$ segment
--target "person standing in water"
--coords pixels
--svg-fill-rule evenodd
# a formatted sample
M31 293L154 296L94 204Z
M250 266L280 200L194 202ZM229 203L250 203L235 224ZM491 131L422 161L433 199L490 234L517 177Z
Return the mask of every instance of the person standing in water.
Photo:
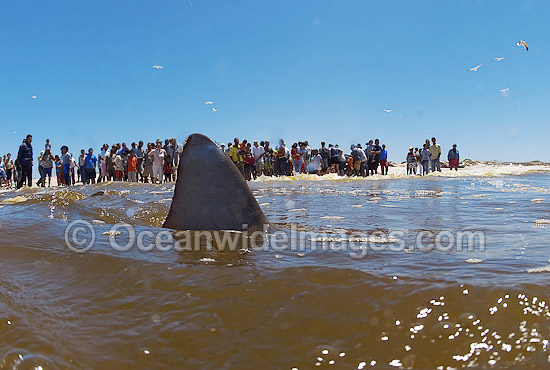
M441 172L440 158L441 154L441 146L437 143L436 142L436 138L432 136L432 145L429 147L431 163L431 171L433 172L437 171Z
M381 174L384 175L388 175L388 167L387 152L385 144L383 144L381 148L381 149L379 157L381 170Z
M457 148L457 144L453 144L452 149L449 150L448 155L448 157L449 167L451 171L453 168L457 171L458 171L459 163L459 151L455 148Z
M20 145L17 158L18 163L21 168L21 177L19 180L17 187L18 189L25 185L25 181L30 188L32 185L32 176L33 156L32 139L32 135L28 134L22 144Z

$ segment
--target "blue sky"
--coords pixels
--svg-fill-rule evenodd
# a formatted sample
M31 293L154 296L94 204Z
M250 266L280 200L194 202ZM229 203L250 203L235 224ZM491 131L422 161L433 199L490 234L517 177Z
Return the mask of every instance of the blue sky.
M547 84L549 73L550 1L253 1L235 0L123 1L31 1L2 3L0 15L0 44L2 48L0 83L0 153L15 152L26 133L33 133L35 152L48 136L57 152L64 143L74 152L92 147L96 150L104 143L146 141L175 136L181 142L190 133L201 132L222 143L238 138L278 140L281 136L288 142L307 139L316 146L322 140L348 148L350 144L378 138L388 146L390 160L403 161L408 147L420 145L426 137L437 136L445 151L456 141L463 158L524 161L537 159L548 161L547 140L550 133ZM529 43L529 52L516 45L521 38ZM466 70L483 63L477 73ZM212 100L218 112L203 103ZM154 70L152 65L163 65L165 70ZM494 57L507 57L499 63Z

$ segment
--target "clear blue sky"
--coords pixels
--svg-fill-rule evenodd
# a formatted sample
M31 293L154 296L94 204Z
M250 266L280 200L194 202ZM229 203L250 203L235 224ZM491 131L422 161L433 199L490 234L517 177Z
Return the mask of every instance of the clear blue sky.
M181 141L190 133L201 132L222 143L238 138L296 141L307 139L316 146L322 140L348 148L350 144L377 137L388 146L390 160L402 161L409 146L419 146L426 137L437 136L445 151L456 141L464 158L510 160L548 160L549 123L550 1L320 1L178 0L54 1L30 0L3 2L0 14L0 71L0 153L15 152L26 133L33 133L36 155L48 136L56 152L65 143L72 152L115 142L149 141L175 136ZM529 52L515 45L521 38L529 43ZM217 113L203 103L212 99ZM477 73L466 70L483 63ZM154 70L152 65L163 65L165 70ZM499 63L492 58L507 57Z

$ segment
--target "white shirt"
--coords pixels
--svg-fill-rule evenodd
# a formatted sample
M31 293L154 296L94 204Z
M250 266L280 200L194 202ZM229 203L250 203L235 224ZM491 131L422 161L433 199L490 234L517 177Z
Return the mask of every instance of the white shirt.
M255 163L263 163L263 157L260 158L261 155L265 153L265 149L263 147L259 146L257 147L253 147L252 149L255 161L257 162Z

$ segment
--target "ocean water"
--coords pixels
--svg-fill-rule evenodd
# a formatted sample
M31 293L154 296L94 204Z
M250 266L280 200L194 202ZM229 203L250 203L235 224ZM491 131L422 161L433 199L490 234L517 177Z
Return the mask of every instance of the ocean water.
M119 223L131 224L137 232L158 233L170 206L174 185L110 183L64 189L24 189L0 194L1 245L0 274L0 368L12 369L161 368L209 369L344 369L381 368L441 369L468 368L549 368L550 315L548 285L550 281L550 180L547 169L494 168L490 166L425 178L408 178L398 174L386 179L356 179L308 176L254 181L249 185L269 220L283 229L309 232L319 237L301 249L214 251L141 251L136 248L124 252L113 250L106 233ZM90 222L97 237L91 249L79 254L67 248L65 233L69 224L77 219ZM476 232L485 239L470 249L456 245L434 246L438 234L451 238L461 232ZM352 258L353 251L342 247L347 237L362 245L363 258ZM113 237L123 245L125 235ZM424 235L419 246L417 235Z

